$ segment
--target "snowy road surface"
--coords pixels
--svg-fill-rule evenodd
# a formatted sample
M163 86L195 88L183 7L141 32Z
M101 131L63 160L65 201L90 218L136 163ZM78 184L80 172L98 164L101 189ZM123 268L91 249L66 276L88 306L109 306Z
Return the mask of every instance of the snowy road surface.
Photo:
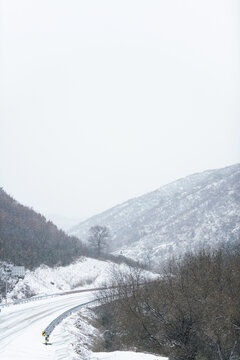
M77 305L90 301L94 299L94 292L87 293L79 293L40 300L28 303L11 306L7 308L3 308L0 314L0 360L71 360L79 358L74 351L74 346L75 339L71 332L64 331L64 322L57 326L50 338L51 346L47 346L43 345L44 339L42 336L42 332L50 322L63 312ZM109 353L93 353L88 357L92 360L167 360L167 358L145 354L129 352L118 352ZM66 319L66 325L68 320Z
M43 345L44 338L43 338L41 333L50 322L59 315L70 308L94 299L94 293L79 293L36 301L25 304L21 304L2 309L0 316L0 360L40 360L50 359L52 360L67 359L64 354L64 350L61 346L61 351L59 351L59 341L64 341L65 334L59 334L59 331L55 330L51 336L49 341L54 345L50 346ZM56 342L56 336L58 337Z

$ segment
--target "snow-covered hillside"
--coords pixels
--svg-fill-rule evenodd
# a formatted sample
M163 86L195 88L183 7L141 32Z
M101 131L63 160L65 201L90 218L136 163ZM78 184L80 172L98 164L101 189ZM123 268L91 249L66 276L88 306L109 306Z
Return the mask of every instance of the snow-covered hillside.
M120 253L125 256L156 264L170 255L183 253L188 250L194 250L206 246L214 246L219 243L233 241L239 238L240 230L240 163L222 169L205 171L176 181L155 191L137 198L132 199L85 221L73 228L70 233L86 240L89 228L95 225L104 225L110 228L113 238L112 248L115 253Z
M71 314L73 315L68 318L59 325L54 332L54 345L58 346L58 352L62 354L62 359L75 360L152 360L168 360L168 358L150 354L131 351L98 352L93 351L95 343L99 343L104 342L104 338L102 330L99 326L97 318L95 313L88 308L82 308L80 312ZM93 324L98 324L96 328Z
M27 270L24 279L22 279L16 284L14 288L8 295L8 300L20 299L29 296L51 294L76 289L80 289L95 288L106 285L109 283L113 270L128 272L130 268L124 264L115 264L109 261L104 261L83 257L82 259L68 266L51 268L44 265L33 271ZM143 276L148 279L152 279L158 276L150 272L144 271Z

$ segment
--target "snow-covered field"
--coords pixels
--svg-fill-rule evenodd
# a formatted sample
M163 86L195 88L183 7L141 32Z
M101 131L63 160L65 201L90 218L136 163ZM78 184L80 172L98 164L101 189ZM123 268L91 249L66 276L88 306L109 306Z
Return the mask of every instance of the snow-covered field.
M63 267L50 268L44 265L38 268L34 271L27 270L25 278L19 281L13 290L8 296L9 300L25 298L26 294L35 295L40 295L51 294L76 289L85 289L98 287L108 285L113 269L126 272L129 271L129 267L124 264L114 264L109 261L104 261L83 257L82 259L73 264ZM150 272L144 271L143 275L150 280L151 279L156 278L157 275Z

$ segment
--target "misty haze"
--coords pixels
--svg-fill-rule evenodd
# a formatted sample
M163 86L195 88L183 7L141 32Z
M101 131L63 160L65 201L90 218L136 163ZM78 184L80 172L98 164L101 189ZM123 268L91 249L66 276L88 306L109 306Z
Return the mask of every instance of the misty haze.
M45 0L34 2L30 0L0 0L0 296L0 360L60 360L240 360L240 63L240 4L238 0L148 0L109 1Z

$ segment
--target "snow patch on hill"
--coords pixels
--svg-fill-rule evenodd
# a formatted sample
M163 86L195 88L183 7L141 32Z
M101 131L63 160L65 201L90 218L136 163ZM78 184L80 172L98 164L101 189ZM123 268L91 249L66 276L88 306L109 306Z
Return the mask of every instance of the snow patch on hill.
M95 319L94 313L89 308L84 308L79 312L74 314L69 318L62 322L57 328L54 333L54 342L58 347L58 352L62 354L62 358L67 358L73 360L101 360L105 359L112 360L169 360L165 357L161 357L156 355L130 351L98 352L93 352L94 342L103 340L103 335L99 329L93 326ZM64 339L62 338L64 333Z
M81 259L73 264L63 267L57 267L53 268L43 265L33 271L27 270L26 273L25 278L19 281L8 296L11 300L24 298L28 296L51 294L76 289L80 289L95 288L107 285L110 280L113 268L125 272L129 271L129 267L124 264L115 264L109 261L105 261L82 257ZM157 277L157 275L150 272L144 271L144 276L148 279L152 279Z

